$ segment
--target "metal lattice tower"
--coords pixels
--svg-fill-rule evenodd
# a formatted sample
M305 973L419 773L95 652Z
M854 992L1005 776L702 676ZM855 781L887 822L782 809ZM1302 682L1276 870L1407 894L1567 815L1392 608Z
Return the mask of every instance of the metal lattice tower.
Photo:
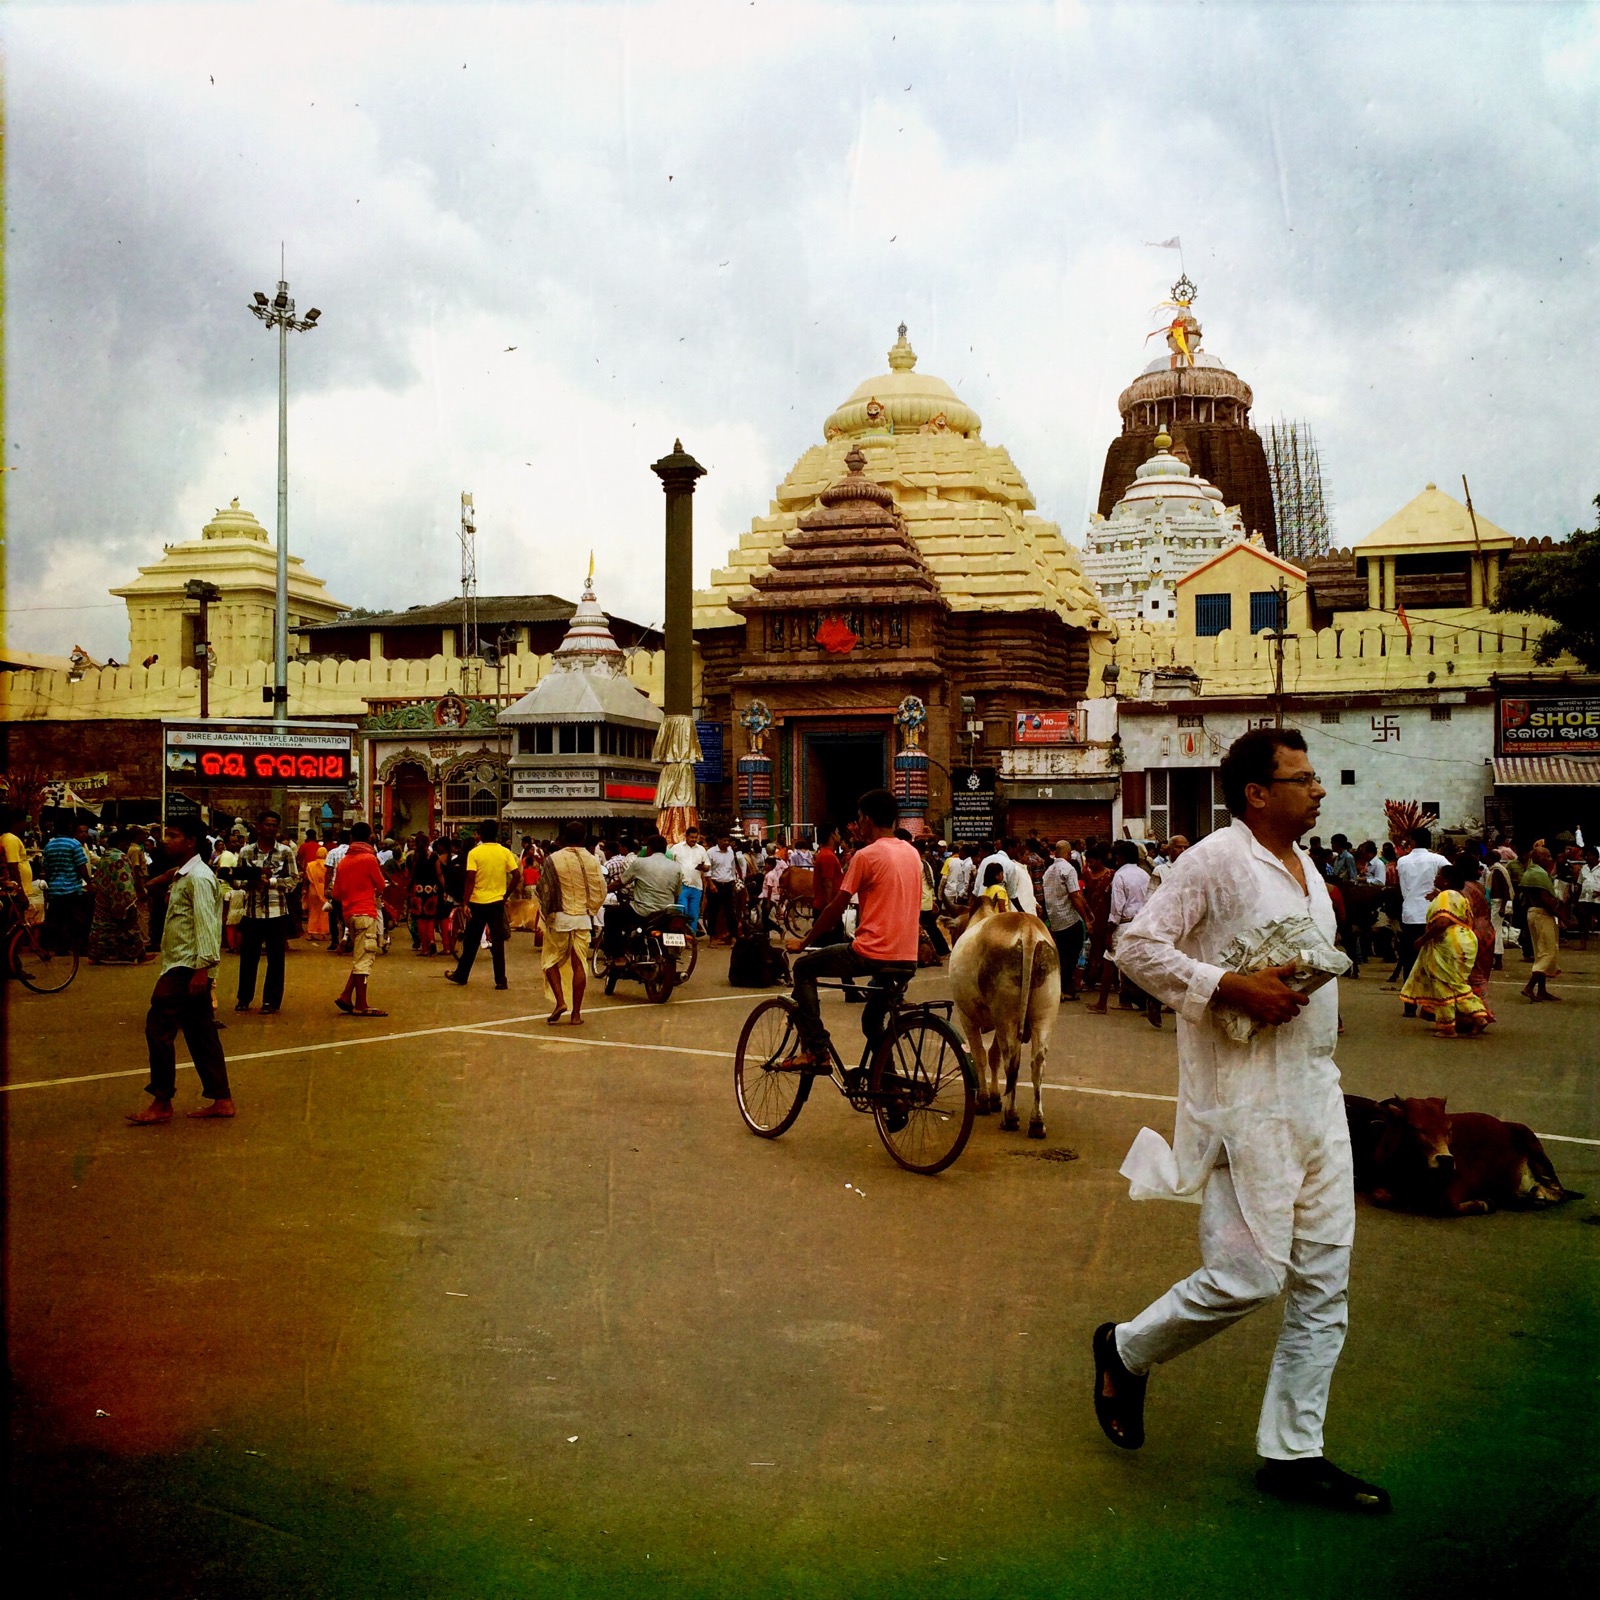
M1304 422L1277 418L1267 427L1265 445L1277 526L1277 553L1284 559L1303 565L1307 560L1328 553L1332 543L1330 502L1323 482L1318 449L1309 426Z
M471 492L463 491L461 495L461 516L459 537L461 548L462 630L459 654L464 662L478 656L478 600L475 517Z

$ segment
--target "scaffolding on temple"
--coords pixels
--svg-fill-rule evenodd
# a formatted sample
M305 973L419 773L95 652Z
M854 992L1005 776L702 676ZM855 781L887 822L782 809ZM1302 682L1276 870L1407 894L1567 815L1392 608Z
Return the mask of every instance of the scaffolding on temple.
M1277 527L1277 554L1284 559L1303 566L1308 560L1328 553L1332 545L1330 500L1323 482L1318 447L1307 423L1277 418L1267 427L1265 443Z

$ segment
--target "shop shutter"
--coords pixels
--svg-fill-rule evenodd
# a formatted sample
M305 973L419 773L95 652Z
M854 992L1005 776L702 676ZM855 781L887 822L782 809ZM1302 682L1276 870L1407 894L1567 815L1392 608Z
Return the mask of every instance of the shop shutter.
M1146 838L1164 840L1169 836L1170 816L1170 772L1165 769L1152 769L1148 772L1149 796Z

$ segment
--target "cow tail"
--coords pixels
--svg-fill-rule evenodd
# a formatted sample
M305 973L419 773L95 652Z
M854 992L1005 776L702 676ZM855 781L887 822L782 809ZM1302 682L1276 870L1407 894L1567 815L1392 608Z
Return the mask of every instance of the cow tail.
M1562 1198L1582 1198L1574 1192L1565 1190L1547 1154L1537 1136L1528 1132L1528 1146L1525 1158L1529 1171L1538 1184L1553 1191Z
M1024 927L1022 934L1022 965L1020 995L1021 1014L1019 1029L1019 1042L1025 1044L1031 1042L1031 989L1035 942L1032 929Z

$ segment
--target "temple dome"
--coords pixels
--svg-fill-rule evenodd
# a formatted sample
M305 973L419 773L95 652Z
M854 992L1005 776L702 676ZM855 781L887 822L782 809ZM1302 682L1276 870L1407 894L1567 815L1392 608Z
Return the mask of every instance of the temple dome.
M236 496L227 508L218 508L213 519L202 528L202 539L213 540L231 538L247 538L262 543L268 543L267 530L250 511L242 509Z
M936 377L914 371L917 357L908 342L906 326L900 324L897 341L888 354L889 372L863 381L823 425L826 439L904 433L949 431L975 438L982 428L979 414L963 403L947 383Z

